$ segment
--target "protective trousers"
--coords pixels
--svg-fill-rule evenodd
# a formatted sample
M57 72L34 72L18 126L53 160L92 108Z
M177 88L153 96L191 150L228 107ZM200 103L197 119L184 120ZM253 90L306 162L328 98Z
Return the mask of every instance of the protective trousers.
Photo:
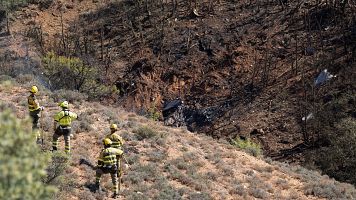
M71 127L66 127L58 126L53 136L53 140L52 145L53 151L56 151L58 148L58 141L59 137L63 135L64 136L65 146L65 151L66 153L70 153L70 139Z
M40 137L40 131L37 129L39 129L39 125L40 113L41 112L39 108L38 110L32 111L29 112L30 116L32 120L32 129L33 133L35 133L38 140Z
M114 194L118 194L119 190L118 192L118 173L117 166L112 166L111 168L105 167L101 167L96 170L96 183L99 187L100 183L101 175L110 173L112 180L113 186L113 190Z
M117 167L118 165L117 176L120 177L121 177L122 173L122 168L121 163L122 165L121 161L121 157L119 156L115 157L117 158Z

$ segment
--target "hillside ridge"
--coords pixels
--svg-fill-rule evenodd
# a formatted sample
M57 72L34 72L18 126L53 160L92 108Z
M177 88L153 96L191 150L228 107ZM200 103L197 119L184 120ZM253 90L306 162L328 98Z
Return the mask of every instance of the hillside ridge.
M269 161L271 164L266 163L263 159L253 157L242 152L222 140L218 141L204 135L192 133L182 128L168 128L159 123L132 113L128 113L119 108L105 107L96 102L87 102L83 100L71 102L71 109L79 114L81 120L74 125L75 132L72 142L73 149L70 164L66 170L74 188L64 190L70 190L59 194L59 199L101 199L100 195L91 193L87 185L94 181L94 172L89 166L81 165L80 161L84 159L90 163L96 163L96 159L101 148L101 140L109 131L109 124L116 121L120 122L121 129L120 133L127 142L125 146L127 150L126 156L129 161L130 169L124 172L121 199L130 199L139 197L153 199L164 199L162 195L173 195L178 199L253 199L257 198L268 199L304 199L343 198L351 198L355 193L353 186L337 182L319 174L297 166L289 166L285 164ZM25 87L13 81L2 81L0 88L0 101L14 111L20 119L27 119L26 98L28 93L26 87L35 82L28 82ZM46 106L43 117L42 126L46 131L46 149L50 149L52 116L59 109L53 98L53 94L43 88L39 98L41 104ZM168 190L161 190L160 185L163 179ZM104 185L108 185L111 180L107 176L104 180ZM89 126L85 130L83 124ZM63 143L60 148L63 150Z
M39 85L42 92L41 101L47 109L43 119L47 138L46 149L50 147L53 114L57 109L57 103L64 99L69 100L75 110L83 116L75 125L74 146L74 156L67 169L68 174L61 176L70 181L67 188L58 180L61 192L57 198L75 199L79 196L89 199L103 199L102 195L90 192L94 171L86 162L95 164L102 138L108 131L109 122L121 123L123 135L128 142L129 163L134 167L125 174L122 198L127 199L225 199L251 199L255 198L274 199L306 198L351 199L355 196L353 187L297 166L274 162L269 159L256 159L238 151L228 142L237 138L250 138L263 147L265 156L305 164L308 168L324 170L328 175L349 183L355 183L353 172L354 154L348 148L340 149L347 143L347 147L356 143L349 133L355 128L355 70L356 34L355 7L351 1L343 12L338 2L331 4L326 1L291 1L280 4L272 1L249 1L249 3L232 1L202 1L195 5L197 9L191 12L192 5L180 0L149 4L141 1L76 1L62 0L53 2L46 9L38 3L21 6L10 15L10 36L2 28L0 34L0 71L7 75L0 75L2 96L0 100L17 112L18 117L23 119L27 116L25 103L26 90L33 84ZM45 74L44 58L49 52L69 58L78 58L99 71L92 81L100 83L107 88L113 86L117 89L100 97L101 102L88 102L88 95L62 88L51 93L51 81ZM137 114L150 116L154 119L161 119L160 112L166 103L174 99L182 100L190 113L185 117L187 126L180 129L164 127ZM314 80L324 68L336 76L320 87L315 85ZM0 26L5 24L0 7ZM312 116L311 120L301 120L308 115ZM215 140L200 133L212 136Z
M124 1L75 1L64 0L53 2L46 10L35 4L16 13L17 18L13 22L14 32L31 33L39 49L46 51L54 51L60 55L77 56L101 66L100 70L107 70L104 83L115 85L120 92L118 102L130 111L144 113L153 107L161 111L166 103L177 98L182 100L189 109L184 119L189 130L203 132L216 138L253 137L255 142L261 143L266 154L298 162L304 160L298 151L288 155L283 153L310 142L319 142L315 135L307 133L301 119L314 110L323 105L325 96L340 92L337 88L343 86L350 89L340 93L344 95L353 91L354 87L346 87L354 83L352 67L355 53L355 23L352 17L355 10L354 4L346 5L324 1L290 1L282 3L266 1L251 1L247 2L233 1L203 1L193 5L182 1L156 3ZM325 67L333 74L337 74L337 78L313 93L313 80ZM258 128L264 132L257 137L250 134ZM199 14L191 13L192 9Z

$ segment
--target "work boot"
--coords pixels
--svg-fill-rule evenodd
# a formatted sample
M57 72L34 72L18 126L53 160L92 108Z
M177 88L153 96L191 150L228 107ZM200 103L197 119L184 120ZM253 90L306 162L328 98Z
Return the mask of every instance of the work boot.
M56 151L57 151L57 147L53 147L51 151L52 153Z
M102 190L101 187L99 183L96 183L94 186L94 190L95 192L99 192L99 194Z
M42 144L42 142L41 138L37 137L36 142L36 144Z
M120 196L116 193L114 193L112 197L112 198L116 199Z

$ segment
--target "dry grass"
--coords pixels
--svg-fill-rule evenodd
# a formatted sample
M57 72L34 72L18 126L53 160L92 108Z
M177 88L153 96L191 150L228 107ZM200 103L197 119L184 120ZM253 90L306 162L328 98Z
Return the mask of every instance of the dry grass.
M101 194L90 192L90 184L94 183L95 172L92 167L79 163L83 159L94 165L101 148L101 140L108 130L109 123L112 119L110 112L123 114L114 118L119 119L122 130L118 133L126 140L125 150L128 163L131 168L124 171L121 194L123 199L250 199L254 198L263 199L296 199L300 198L315 199L323 198L348 199L356 197L355 190L352 186L334 181L316 172L310 171L298 166L294 166L265 159L267 162L239 151L230 144L221 141L217 142L209 137L195 134L177 129L162 127L157 123L132 114L125 114L121 111L113 109L107 114L106 109L92 103L84 102L74 109L82 110L78 124L80 130L72 140L73 151L70 164L65 171L64 182L57 182L61 192L55 198L60 199L71 199L76 196L82 199L101 199L105 196L111 195L111 181L109 175L104 175L102 185L107 192ZM50 132L53 113L46 111L44 128ZM49 149L51 136L49 133L46 142ZM79 125L82 123L89 124L92 129ZM21 102L15 101L13 105L17 108ZM129 123L135 123L132 127Z

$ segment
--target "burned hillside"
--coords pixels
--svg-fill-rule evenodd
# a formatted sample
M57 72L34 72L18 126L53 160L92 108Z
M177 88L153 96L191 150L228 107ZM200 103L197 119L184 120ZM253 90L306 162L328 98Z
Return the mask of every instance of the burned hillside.
M340 77L320 90L329 90L347 84L353 85L349 90L354 90L354 81L351 76L355 55L355 22L353 1L346 4L315 1L218 1L204 1L193 3L183 1L163 2L145 2L119 1L96 11L83 14L72 28L93 40L100 50L95 55L106 63L124 59L127 63L119 68L108 66L116 71L116 84L121 92L120 102L131 102L123 105L132 110L147 110L153 106L163 109L165 103L180 97L189 109L200 111L209 122L199 126L190 126L203 120L199 119L186 120L189 126L195 131L204 132L217 138L248 134L256 128L265 130L260 140L265 144L265 149L273 152L279 149L288 148L306 139L301 118L311 110L311 105L321 102L312 93L314 78L325 68ZM347 79L349 83L339 83Z
M163 111L166 103L179 99L184 102L184 109L178 112L179 125L184 124L192 131L203 132L216 138L251 137L263 146L266 155L293 161L304 161L305 155L298 154L316 148L327 148L332 139L329 135L337 132L336 125L344 119L355 119L355 72L356 34L355 1L349 1L224 1L126 1L92 3L88 1L75 2L55 1L47 10L39 11L33 8L22 15L27 30L37 29L41 31L31 35L43 52L53 51L59 55L78 57L91 65L100 67L94 81L109 85L116 85L118 94L105 96L103 102L114 103L141 114L146 114L150 109ZM320 86L313 81L325 69L335 76ZM35 20L25 18L32 15L38 16ZM45 37L34 37L42 34Z

